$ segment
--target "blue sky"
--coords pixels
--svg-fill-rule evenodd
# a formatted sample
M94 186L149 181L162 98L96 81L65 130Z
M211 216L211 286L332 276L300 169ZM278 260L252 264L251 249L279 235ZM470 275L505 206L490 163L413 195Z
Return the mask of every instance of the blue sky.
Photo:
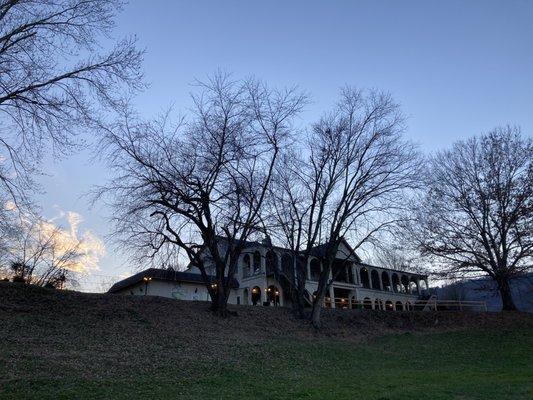
M519 124L527 135L533 135L533 2L526 1L203 1L137 1L128 4L118 18L115 38L136 34L140 46L147 49L144 68L150 87L134 100L142 115L150 117L172 105L178 111L187 108L194 78L204 78L218 69L234 73L236 77L255 76L274 86L298 86L310 93L313 101L302 115L301 124L314 120L335 101L339 87L348 84L363 88L372 87L390 91L408 117L407 136L429 152L451 145L455 140L471 136L503 124ZM78 212L85 221L79 226L103 237L111 230L105 219L111 211L102 205L90 209L87 198L80 197L94 185L105 183L107 174L102 164L91 159L88 150L64 160L46 163L45 171L50 175L41 179L47 193L38 197L45 216L52 219L60 210ZM83 288L87 290L99 289L99 280L120 276L135 268L113 249L112 243L106 242L107 255L100 260L100 269L87 279Z

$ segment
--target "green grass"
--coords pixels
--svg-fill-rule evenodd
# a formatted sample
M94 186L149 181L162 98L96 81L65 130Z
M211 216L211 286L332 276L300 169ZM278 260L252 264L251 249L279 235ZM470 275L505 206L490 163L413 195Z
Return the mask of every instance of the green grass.
M161 345L159 354L143 354L143 363L134 362L131 369L114 367L112 362L105 357L91 357L89 365L57 370L62 365L60 351L52 361L29 355L17 357L17 368L25 378L4 380L0 385L1 399L284 399L433 399L499 399L533 399L533 336L530 326L510 329L479 331L475 330L427 334L404 334L371 339L366 344L320 338L288 339L270 339L259 344L233 342L219 359L213 347L200 357L202 361L175 362L173 357L165 358L165 345ZM5 349L4 357L0 357L0 376L8 370L1 363L14 358L17 349ZM92 371L88 378L83 376L85 367Z

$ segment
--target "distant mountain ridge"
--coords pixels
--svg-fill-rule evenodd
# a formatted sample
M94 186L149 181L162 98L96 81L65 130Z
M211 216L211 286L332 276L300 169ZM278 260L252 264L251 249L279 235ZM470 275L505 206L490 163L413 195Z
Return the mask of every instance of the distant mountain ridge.
M488 311L500 311L502 307L501 298L496 288L496 283L492 280L488 278L478 278L480 279L467 280L455 283L434 289L439 300L486 301ZM533 313L533 273L529 273L523 276L516 277L511 280L511 289L514 301L518 309L522 311Z

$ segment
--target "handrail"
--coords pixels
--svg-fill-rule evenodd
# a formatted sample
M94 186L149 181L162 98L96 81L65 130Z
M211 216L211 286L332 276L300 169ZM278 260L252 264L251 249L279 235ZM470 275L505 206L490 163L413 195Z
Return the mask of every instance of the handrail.
M487 311L487 306L485 301L472 301L466 300L462 301L454 300L437 300L432 299L428 300L415 300L402 303L402 310L410 311L413 310L421 310L427 306L430 310L439 311L451 310L468 311ZM396 310L396 304L397 302L390 300L390 302L384 299L380 299L378 306L380 308L376 308L376 301L357 300L346 298L335 298L325 297L324 302L324 307L330 307L335 303L335 308L348 309L360 308L367 309Z

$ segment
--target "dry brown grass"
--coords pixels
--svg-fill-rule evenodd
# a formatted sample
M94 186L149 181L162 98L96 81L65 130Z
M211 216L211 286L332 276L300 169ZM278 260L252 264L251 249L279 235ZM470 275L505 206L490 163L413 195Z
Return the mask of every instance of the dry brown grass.
M168 381L169 376L176 376L181 382L198 381L211 368L230 367L234 370L247 370L259 359L266 363L290 365L301 358L302 365L307 365L305 349L309 345L316 357L321 358L320 346L331 346L334 342L351 344L347 347L355 351L357 343L392 334L420 334L470 330L483 331L530 330L533 325L533 316L521 313L396 312L357 310L324 310L323 329L316 331L305 321L294 319L289 309L246 306L234 306L230 308L238 315L222 319L209 312L207 303L179 301L154 297L140 297L60 291L0 283L0 342L3 350L0 354L0 394L3 383L19 385L26 381L47 382L54 379L69 387L68 382L96 382L104 380L137 382L139 376L147 377L151 382ZM290 352L283 349L300 348Z

